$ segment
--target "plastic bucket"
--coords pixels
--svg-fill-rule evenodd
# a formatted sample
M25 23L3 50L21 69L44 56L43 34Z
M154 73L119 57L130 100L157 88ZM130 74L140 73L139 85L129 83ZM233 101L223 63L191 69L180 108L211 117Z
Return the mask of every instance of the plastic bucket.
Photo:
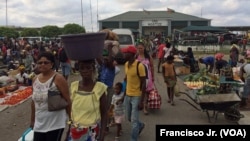
M96 33L92 33L76 34L61 35L62 42L65 49L66 53L71 60L87 60L94 59L98 57L102 56L103 48L104 48L104 44L106 33L100 32Z

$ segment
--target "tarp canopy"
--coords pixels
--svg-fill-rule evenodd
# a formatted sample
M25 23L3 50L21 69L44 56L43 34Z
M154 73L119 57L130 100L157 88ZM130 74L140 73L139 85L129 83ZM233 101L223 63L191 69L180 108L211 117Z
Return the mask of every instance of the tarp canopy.
M180 29L184 32L194 31L195 33L195 31L198 32L227 32L227 29L219 28L220 27L208 26L190 26Z

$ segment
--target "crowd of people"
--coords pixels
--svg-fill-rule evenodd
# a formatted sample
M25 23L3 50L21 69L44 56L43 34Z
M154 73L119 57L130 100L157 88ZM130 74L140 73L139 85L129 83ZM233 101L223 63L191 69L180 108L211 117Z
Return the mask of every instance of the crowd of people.
M147 106L147 102L150 92L155 89L155 77L156 73L160 73L166 85L166 94L168 97L168 102L173 106L175 105L174 98L174 89L177 82L177 77L174 60L177 56L183 60L183 63L190 67L191 72L196 72L195 62L199 62L207 67L208 72L218 71L228 64L232 67L237 67L241 62L240 72L240 76L245 83L242 99L242 106L247 106L246 100L249 98L250 78L250 51L246 53L246 56L241 60L239 56L239 51L237 46L233 44L229 53L231 58L227 61L223 59L223 54L219 54L196 59L190 46L186 52L176 50L169 40L162 42L159 40L153 40L152 44L148 44L142 41L137 43L136 46L129 46L122 50L126 62L124 65L124 80L114 83L116 75L119 71L116 61L113 56L111 45L107 47L99 58L88 60L70 60L67 56L63 57L62 53L64 49L60 42L54 42L44 45L40 43L29 44L27 41L21 42L14 41L8 42L3 42L1 49L3 57L3 63L8 65L8 70L13 70L17 69L21 72L17 76L16 83L28 83L33 89L31 108L32 109L30 126L34 131L34 141L61 141L63 132L68 124L68 136L74 141L95 141L97 140L104 141L105 135L109 133L109 129L114 123L117 127L117 130L114 141L119 141L119 138L122 134L122 124L126 118L131 124L131 132L130 141L136 141L146 125L139 117L139 113L141 109L146 116L150 114ZM48 111L48 91L52 89L55 91L59 91L68 104L67 108L57 111ZM68 85L67 81L70 74L79 72L81 79L72 82ZM158 60L157 68L154 68L154 60L153 53L156 52L156 56ZM32 73L36 74L32 78L28 75ZM62 69L62 73L58 73L59 69Z
M3 40L0 40L0 51L1 61L0 63L5 66L7 66L7 71L9 72L14 70L18 70L18 68L20 65L24 66L24 71L29 75L33 73L38 73L36 68L37 64L38 55L44 52L51 52L55 58L55 62L54 66L53 66L56 71L57 73L61 68L63 76L67 79L70 74L77 74L76 70L78 66L78 62L74 60L70 60L66 55L66 60L63 54L61 58L61 51L65 53L60 40L52 40L48 42L43 41L39 42L34 40L32 43L25 39L26 38L20 39L9 39L7 38Z

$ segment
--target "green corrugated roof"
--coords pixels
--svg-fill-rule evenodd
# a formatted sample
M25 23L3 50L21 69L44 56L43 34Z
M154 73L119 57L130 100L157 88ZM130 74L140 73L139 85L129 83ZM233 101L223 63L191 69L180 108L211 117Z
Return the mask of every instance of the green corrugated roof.
M146 11L148 12L140 11L129 11L112 17L105 19L99 21L133 21L152 19L170 19L173 21L185 21L183 20L190 21L198 21L211 20L209 19L201 18L199 17L190 15L177 12L173 12L171 13L166 10L167 11Z

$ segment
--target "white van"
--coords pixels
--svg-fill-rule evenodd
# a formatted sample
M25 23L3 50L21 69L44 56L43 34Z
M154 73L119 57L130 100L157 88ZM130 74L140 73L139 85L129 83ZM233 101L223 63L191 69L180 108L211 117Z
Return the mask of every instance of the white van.
M113 29L112 31L118 35L119 39L119 44L120 50L129 46L130 45L135 45L135 42L133 34L131 30L129 29L124 28L120 28L118 29ZM122 52L120 51L115 57L116 61L120 62L118 63L123 63L125 62Z
M42 40L42 37L38 36L39 37L20 37L21 40L25 39L30 43L28 44L33 44L34 41L39 42L43 41Z

